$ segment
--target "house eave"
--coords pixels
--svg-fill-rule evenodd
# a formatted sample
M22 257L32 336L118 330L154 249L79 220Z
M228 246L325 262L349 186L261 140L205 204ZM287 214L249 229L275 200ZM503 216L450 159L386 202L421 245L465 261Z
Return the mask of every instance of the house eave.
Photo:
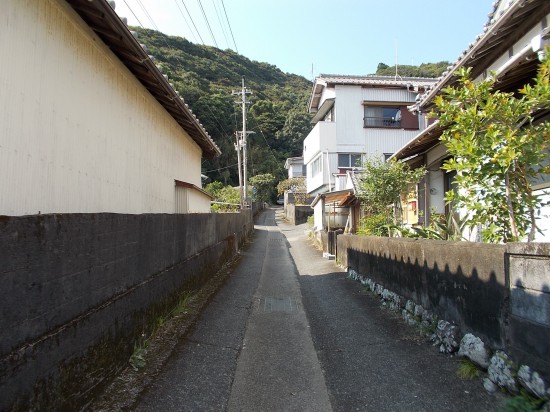
M317 194L310 206L313 208L322 198L326 203L332 203L336 202L340 203L346 200L350 196L354 194L352 189L345 189L345 190L326 192Z
M155 98L198 145L202 149L204 157L211 159L220 155L221 151L196 117L163 75L148 54L106 0L65 0L75 11L148 91Z
M390 159L397 160L401 160L415 156L425 152L438 143L441 136L445 129L437 121L425 129L391 156Z
M335 99L333 98L329 98L331 99L326 99L318 109L318 110L314 117L312 118L311 123L314 124L324 118L327 113L331 110L335 103Z
M456 72L462 67L472 67L471 77L476 78L483 74L484 70L501 55L507 51L516 42L533 27L540 23L550 11L550 2L541 0L517 0L501 15L492 20L484 27L484 31L477 38L448 69L431 89L421 97L420 101L415 106L415 110L427 113L434 107L434 99L444 88L457 85ZM525 61L526 56L522 56L524 60L516 62L518 66L514 68L515 73L509 68L508 76L501 76L499 90L516 87L515 78L523 77L523 73L536 71L536 59Z

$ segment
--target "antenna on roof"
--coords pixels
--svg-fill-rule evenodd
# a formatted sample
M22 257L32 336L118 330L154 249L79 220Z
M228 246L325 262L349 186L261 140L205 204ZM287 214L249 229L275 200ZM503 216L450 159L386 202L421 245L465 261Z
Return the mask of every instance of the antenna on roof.
M395 44L395 76L394 80L397 80L398 74L398 47L397 40L396 38L394 42Z
M395 76L394 80L396 81L399 76L399 79L403 79L402 78L398 73L398 43L396 38L395 43Z

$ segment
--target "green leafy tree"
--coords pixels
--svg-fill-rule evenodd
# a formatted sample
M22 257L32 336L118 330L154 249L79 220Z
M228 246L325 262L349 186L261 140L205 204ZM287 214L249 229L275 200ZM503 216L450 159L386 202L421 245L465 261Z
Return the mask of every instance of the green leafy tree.
M295 108L288 110L283 127L276 132L275 136L278 141L282 142L281 149L284 150L285 157L301 156L303 148L302 145L304 139L312 128L311 123L311 115L300 108ZM307 107L305 101L303 107Z
M289 191L293 193L297 205L305 205L309 197L307 192L306 181L305 177L296 177L294 178L290 178L280 181L277 186L277 191L278 195L284 195L285 191Z
M550 90L549 83L550 61L547 57L541 64L533 85L526 85L517 95L494 90L495 81L492 77L488 80L475 84L470 78L470 69L460 69L459 74L459 86L446 88L436 102L440 123L447 128L441 138L452 157L443 165L443 169L457 172L455 180L457 189L446 194L447 200L466 211L470 227L481 223L483 240L487 242L504 242L521 240L529 232L528 240L533 240L535 233L535 210L542 205L541 197L533 193L533 181L542 173L550 173L549 166L543 167L543 160L548 157L550 134L550 122L535 122L535 114L550 107Z
M363 162L363 172L359 180L359 192L358 196L361 200L364 209L367 214L367 218L371 217L381 224L393 224L401 222L401 198L406 195L411 191L411 186L419 182L425 172L424 168L412 169L404 162L391 160L386 162L377 157L373 159L368 159Z
M210 183L206 185L205 190L214 197L214 201L219 203L214 204L212 207L212 211L217 212L237 212L240 208L240 196L238 188L223 185L220 181L216 181Z
M268 202L272 199L274 192L274 186L275 178L271 173L266 173L250 177L248 181L250 185L254 188L255 194L255 198L257 201Z

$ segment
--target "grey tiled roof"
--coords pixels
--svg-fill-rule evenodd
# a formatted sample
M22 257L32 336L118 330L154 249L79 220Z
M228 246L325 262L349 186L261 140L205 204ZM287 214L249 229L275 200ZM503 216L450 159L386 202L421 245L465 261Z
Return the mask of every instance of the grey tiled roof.
M371 75L359 76L326 74L321 74L316 78L327 83L338 84L376 85L393 86L421 86L426 87L432 84L437 80L433 78L415 77L387 76Z
M536 10L537 8L548 7L548 0L496 0L493 4L492 10L488 15L488 19L481 32L458 57L456 61L447 68L433 85L427 87L426 92L417 98L417 103L409 108L412 109L419 109L429 104L432 99L436 96L441 89L452 83L454 74L460 67L475 66L483 54L492 49L503 39L510 35L510 30L513 30L514 26L526 18L522 14L529 14L529 10L525 13L521 13L521 9L527 9Z

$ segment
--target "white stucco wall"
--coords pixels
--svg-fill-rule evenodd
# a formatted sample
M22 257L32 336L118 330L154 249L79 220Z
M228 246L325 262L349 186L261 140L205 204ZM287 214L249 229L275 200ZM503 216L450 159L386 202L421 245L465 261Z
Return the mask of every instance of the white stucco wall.
M319 231L324 230L324 215L325 217L324 208L324 201L319 201L314 207L314 229L315 231Z
M328 184L329 178L329 170L336 173L336 155L334 154L336 149L336 122L318 122L305 139L303 145L304 150L303 153L304 163L306 166L306 184L308 193L313 193L323 185ZM315 175L311 175L312 171L311 165L315 160L321 158L321 172Z
M212 199L207 195L196 190L192 190L190 194L189 199L189 213L202 213L210 211Z
M6 56L0 74L0 193L0 215L19 215L45 213L105 212L128 213L174 213L174 178L201 187L201 149L132 75L67 4L60 0L21 1L17 0L4 0L2 4L0 46Z
M391 129L381 128L364 128L364 102L373 101L380 102L385 101L389 103L396 102L402 103L407 102L413 104L416 94L405 90L364 88L352 85L336 85L336 102L335 106L336 120L337 152L344 153L365 153L367 157L381 156L385 153L393 153L397 151L418 134L418 130Z

